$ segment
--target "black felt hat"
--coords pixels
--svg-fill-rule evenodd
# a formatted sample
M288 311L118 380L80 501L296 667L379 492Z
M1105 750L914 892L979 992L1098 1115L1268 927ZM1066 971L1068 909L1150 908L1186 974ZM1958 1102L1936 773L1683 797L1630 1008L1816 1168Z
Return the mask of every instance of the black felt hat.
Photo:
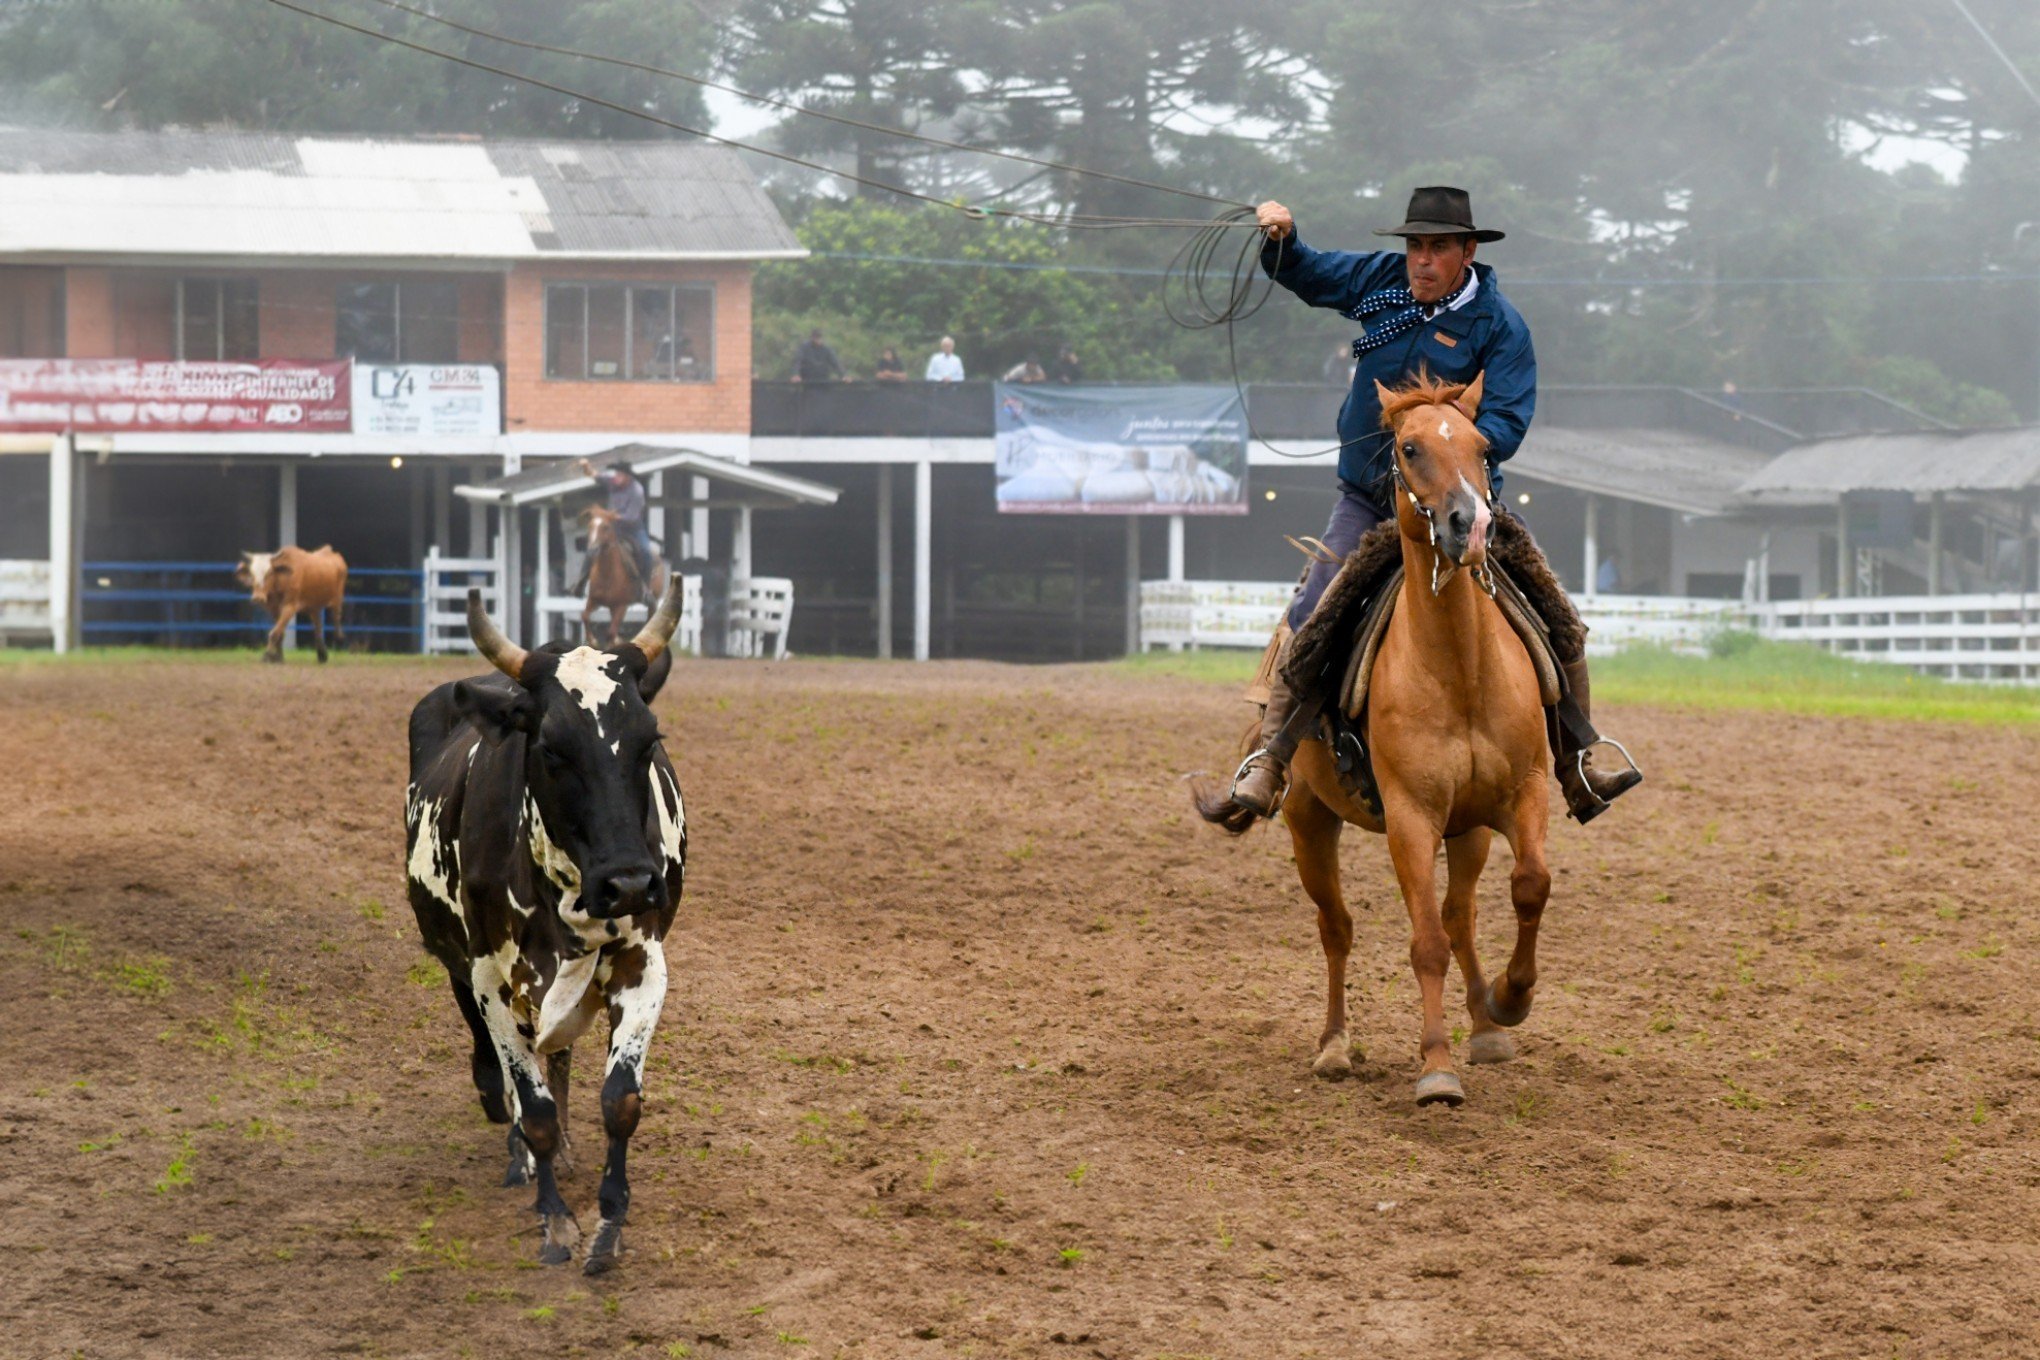
M1481 243L1504 239L1505 233L1499 230L1478 228L1474 225L1468 191L1451 186L1424 186L1413 191L1404 223L1393 228L1375 231L1374 235L1403 237L1445 235L1469 235Z

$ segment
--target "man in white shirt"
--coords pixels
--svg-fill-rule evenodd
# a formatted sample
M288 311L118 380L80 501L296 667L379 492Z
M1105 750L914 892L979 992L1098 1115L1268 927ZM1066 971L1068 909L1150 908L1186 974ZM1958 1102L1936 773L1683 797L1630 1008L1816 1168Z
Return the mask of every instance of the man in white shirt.
M955 342L953 337L945 336L941 338L939 351L930 356L925 373L925 380L931 382L962 382L965 376L962 360L955 354Z

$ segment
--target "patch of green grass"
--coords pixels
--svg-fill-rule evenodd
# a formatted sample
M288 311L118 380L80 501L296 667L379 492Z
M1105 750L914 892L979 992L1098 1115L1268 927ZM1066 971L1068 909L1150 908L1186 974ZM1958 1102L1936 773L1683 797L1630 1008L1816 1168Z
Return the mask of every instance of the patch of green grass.
M445 983L447 975L443 966L435 959L428 956L415 963L407 970L406 979L413 985L428 988L435 988Z
M1064 1268L1073 1268L1084 1259L1085 1253L1083 1249L1074 1247L1067 1247L1059 1250L1058 1255L1059 1265Z
M1727 656L1689 657L1662 648L1634 647L1592 663L1596 704L1645 705L1675 708L1742 709L1856 717L1873 717L2002 725L2040 723L2040 695L2017 687L1962 684L1921 677L1901 665L1852 662L1805 644L1758 641Z
M183 1139L179 1150L167 1167L162 1177L155 1183L154 1188L158 1194L164 1194L176 1189L188 1187L192 1181L190 1164L194 1151L192 1138L187 1134Z
M1921 677L1901 665L1851 662L1809 645L1753 639L1723 655L1691 657L1663 648L1636 646L1592 662L1596 703L1713 710L1732 709L1999 725L2040 723L2040 693L2018 687L1963 684ZM1252 679L1261 655L1257 648L1141 653L1109 664L1118 672L1138 677L1172 677L1196 682L1243 687Z
M167 994L172 986L167 972L168 960L159 956L146 959L129 959L117 963L108 976L120 988L147 999L157 999Z

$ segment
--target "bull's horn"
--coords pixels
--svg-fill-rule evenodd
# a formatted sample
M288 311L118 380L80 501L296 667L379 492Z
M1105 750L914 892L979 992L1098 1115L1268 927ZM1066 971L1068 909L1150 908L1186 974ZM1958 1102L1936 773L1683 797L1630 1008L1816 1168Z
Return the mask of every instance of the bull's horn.
M666 650L677 627L682 607L683 577L676 572L671 577L657 610L633 640L633 644L644 654L648 662L656 660L660 654Z
M509 641L489 617L482 603L481 590L471 587L468 592L467 607L467 625L470 636L479 652L498 669L514 680L521 680L521 673L528 655L526 650Z

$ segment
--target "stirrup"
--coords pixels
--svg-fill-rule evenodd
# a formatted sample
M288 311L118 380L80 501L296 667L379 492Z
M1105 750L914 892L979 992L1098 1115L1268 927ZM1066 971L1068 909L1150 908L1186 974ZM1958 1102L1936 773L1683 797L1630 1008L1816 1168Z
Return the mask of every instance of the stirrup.
M1603 736L1574 753L1574 776L1580 787L1596 805L1592 810L1594 815L1611 806L1611 801L1600 797L1594 790L1586 774L1586 757L1595 747L1604 745L1612 747L1621 754L1628 767L1628 773L1633 773L1639 782L1643 777L1643 773L1631 754L1623 744L1614 738Z
M1228 790L1228 797L1241 806L1248 806L1239 803L1236 794L1238 784L1257 760L1264 759L1275 760L1272 752L1265 746L1248 753L1236 770ZM1278 764L1279 780L1277 792L1270 813L1281 804L1288 789L1289 782L1286 763Z

